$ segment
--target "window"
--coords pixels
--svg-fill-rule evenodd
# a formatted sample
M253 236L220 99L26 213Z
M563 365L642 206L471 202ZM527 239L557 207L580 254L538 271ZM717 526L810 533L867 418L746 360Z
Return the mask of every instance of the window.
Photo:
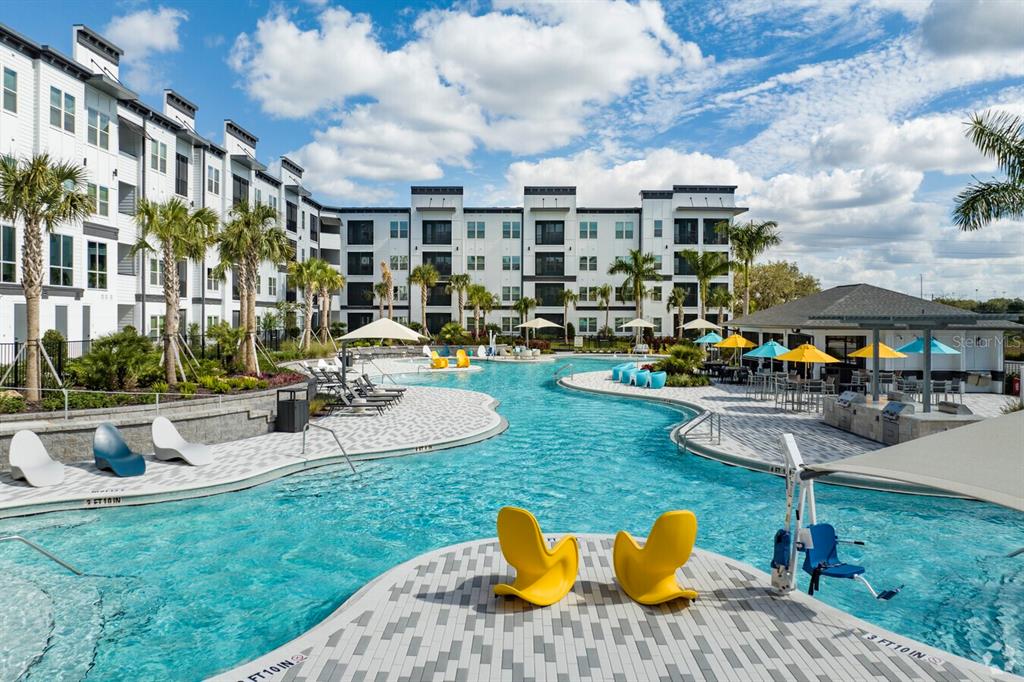
M262 282L263 280L261 276L257 276L256 279L256 292L258 295L262 295Z
M520 318L517 316L510 317L501 317L501 324L502 332L506 334L515 333L519 330L517 328L520 323Z
M650 297L652 301L662 301L662 286L652 286L648 292Z
M165 323L165 315L150 315L149 332L149 336L152 338L159 338L163 336Z
M590 293L593 287L579 287L578 292L578 298L580 302L584 302L590 300L591 293Z
M502 269L506 271L517 271L521 270L521 256L502 256Z
M578 319L579 325L579 331L582 333L595 333L598 331L597 324L597 317L582 317Z
M151 144L151 152L150 163L153 170L163 173L167 173L167 145L161 142L153 141Z
M483 271L485 268L485 255L475 256L471 255L467 257L467 269L471 271Z
M16 238L15 228L12 226L0 226L0 282L12 283L16 281L16 248L15 244Z
M654 334L659 335L662 333L662 318L656 317L651 320L654 326L653 331Z
M109 149L110 118L105 114L101 113L94 109L88 108L87 135L87 142L91 145L104 149Z
M560 245L564 244L564 221L536 221L535 226L535 243L539 245Z
M404 285L397 285L393 287L394 291L394 299L397 301L408 301L408 286Z
M597 256L581 256L579 259L579 269L581 272L592 271L597 271Z
M254 201L255 205L262 205L262 192L260 188L255 188L254 193Z
M623 325L630 321L630 318L622 317L614 317L614 325L613 329L617 331L627 331L622 329L622 325ZM633 330L628 330L629 331Z
M452 255L448 252L423 252L422 259L422 263L432 265L438 272L441 277L447 277L451 275L452 271Z
M423 244L443 245L452 243L452 224L450 220L447 221L423 221L422 229Z
M517 239L521 237L521 223L518 221L504 221L502 224L502 237L506 239Z
M49 284L53 286L73 286L73 240L71 236L50 234L50 263Z
M13 113L17 113L17 73L9 68L3 68L3 108Z
M109 188L89 183L87 186L87 192L92 202L94 214L102 216L109 216Z
M207 291L216 292L220 291L220 280L215 277L213 272L213 268L206 268L206 287Z
M551 283L541 284L539 283L535 285L535 297L538 306L555 306L562 307L561 295L564 289L563 284L549 284Z
M206 320L206 328L208 329L220 323L220 317L217 315L207 315Z
M556 277L564 276L565 272L564 261L564 255L561 253L535 253L535 275L539 276Z
M232 207L247 203L249 200L249 181L245 178L232 174Z
M107 245L103 243L88 241L87 244L87 286L91 289L107 289Z
M374 267L374 258L372 252L349 252L347 255L347 273L350 275L373 275Z
M615 239L633 239L633 221L617 221L615 224Z
M663 237L663 220L654 220L654 237Z
M278 210L278 197L274 195L269 195L269 204L276 213Z
M151 258L149 261L149 284L153 286L163 286L164 282L164 269L162 260Z
M221 179L221 174L220 170L208 164L207 187L208 192L216 195L220 195Z
M175 161L175 193L181 196L187 196L188 192L188 161L187 157L181 154L176 154Z
M467 238L474 238L481 239L485 238L485 223L482 221L467 221Z
M63 127L64 130L71 133L75 133L75 100L74 96L63 92L57 88L51 86L50 93L50 125L57 127Z
M663 262L663 256L659 254L654 256L654 265L657 271L660 272L662 268Z
M512 302L520 300L521 296L521 288L517 286L504 286L502 289L502 302Z
M373 220L349 220L347 226L347 240L349 245L372 245L374 242Z
M583 221L579 223L580 230L579 231L579 235L581 239L597 239L597 221Z
M620 302L626 302L631 300L630 293L624 285L622 286L615 287L614 292L614 297L615 301Z
M390 258L390 266L391 270L404 271L409 269L409 261L407 255L396 256L393 254Z
M277 296L277 277L268 277L267 284L267 295L275 297Z
M408 238L408 221L396 221L390 221L390 236L393 238Z
M694 218L684 218L680 219L676 219L674 223L674 244L683 244L694 245L698 243L698 220Z

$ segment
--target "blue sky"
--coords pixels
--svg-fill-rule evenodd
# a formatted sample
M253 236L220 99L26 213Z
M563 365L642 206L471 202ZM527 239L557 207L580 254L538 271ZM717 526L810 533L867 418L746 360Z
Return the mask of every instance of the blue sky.
M6 2L2 21L37 41L69 52L71 24L86 23L126 49L122 77L154 106L163 87L172 87L200 105L198 131L219 140L222 119L230 117L260 136L259 156L268 163L285 153L303 164L317 196L333 205L405 204L410 183L463 184L469 205L516 204L522 184L576 184L582 205L635 205L638 191L685 183L734 183L750 217L779 220L785 242L770 257L791 259L829 284L865 281L916 293L923 274L926 295L1024 295L1024 224L1007 222L970 235L956 233L948 221L952 198L974 175L989 176L994 170L962 137L967 114L996 107L1024 114L1024 4L1011 0L827 0L739 0L636 2L489 3L337 2L333 0L77 3L71 2Z

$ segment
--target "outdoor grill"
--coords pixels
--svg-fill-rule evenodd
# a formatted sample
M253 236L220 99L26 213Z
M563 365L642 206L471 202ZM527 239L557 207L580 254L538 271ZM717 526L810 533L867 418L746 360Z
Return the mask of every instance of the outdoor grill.
M900 432L899 425L902 414L913 414L915 410L914 406L909 403L890 401L885 406L882 411L882 442L888 445L896 444L900 442Z
M836 398L836 411L837 427L847 431L851 430L854 408L855 405L865 403L866 399L865 395L856 391L844 391Z

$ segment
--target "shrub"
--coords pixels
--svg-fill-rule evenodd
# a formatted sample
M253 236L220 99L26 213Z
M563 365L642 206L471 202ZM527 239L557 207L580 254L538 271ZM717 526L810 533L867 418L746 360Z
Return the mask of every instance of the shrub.
M666 385L673 387L689 387L706 386L710 384L710 380L706 376L694 374L670 374L667 378Z
M443 342L455 345L467 343L472 340L467 331L456 321L452 321L445 324L440 331L438 337Z
M159 354L148 339L137 334L134 329L126 328L123 331L104 336L92 342L90 352L71 363L70 370L76 382L92 390L125 390L157 380L163 375Z
M0 394L0 412L5 414L21 412L25 409L26 403L24 397L15 391L5 391Z
M294 372L284 371L269 377L266 381L268 389L307 381L308 378L305 375Z
M183 396L190 397L195 395L198 389L198 385L193 382L180 382L177 387L179 394L180 392Z
M568 339L571 340L575 338L576 334L575 326L570 321L566 325L566 334Z
M167 393L170 388L168 384L164 381L158 381L151 384L150 388L153 392L160 393Z
M227 381L218 377L204 376L199 379L199 385L205 389L213 393L221 394L230 392L231 388L231 384Z
M704 351L693 344L678 344L668 348L669 356L655 363L654 367L655 371L664 371L670 375L694 375L697 369L702 366L704 359Z
M54 359L62 352L66 340L64 336L60 331L53 329L47 329L42 336L41 342L47 353Z
M531 339L528 346L532 349L538 349L542 351L549 351L551 347L550 341L541 339Z
M419 322L410 320L404 325L406 326L414 331L419 332L423 332L423 326Z

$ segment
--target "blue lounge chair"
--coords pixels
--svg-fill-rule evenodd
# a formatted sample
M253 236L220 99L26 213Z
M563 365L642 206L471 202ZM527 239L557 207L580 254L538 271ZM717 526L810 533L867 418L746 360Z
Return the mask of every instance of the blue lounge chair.
M664 387L667 381L667 373L663 371L658 372L652 372L650 376L649 388L656 389L660 389Z
M633 363L623 363L612 368L612 381L621 381L621 373L625 370L634 367Z
M629 385L632 381L633 376L640 370L634 367L629 369L623 370L620 376L620 380L622 384Z
M649 384L651 373L649 370L641 370L634 373L631 383L639 387L645 387Z
M142 456L131 451L119 430L112 424L108 422L100 425L94 435L93 446L96 468L109 470L119 477L142 476L145 471L145 461Z

